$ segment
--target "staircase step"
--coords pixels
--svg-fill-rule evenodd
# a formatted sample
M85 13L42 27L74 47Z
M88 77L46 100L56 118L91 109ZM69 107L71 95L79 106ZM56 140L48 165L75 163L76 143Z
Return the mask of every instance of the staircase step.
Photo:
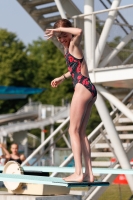
M111 152L92 152L91 155L91 157L96 157L94 158L99 157L114 157L114 154Z
M109 167L111 164L111 162L109 161L92 161L92 166L95 167Z
M132 131L133 129L133 125L128 125L130 126L116 126L116 130L119 131Z
M31 12L31 15L38 16L45 14L56 12L58 12L57 6L50 6L52 7L48 7L40 9L36 9Z
M56 16L50 17L41 19L40 18L39 23L44 25L47 24L52 23L62 18L60 17L62 16L58 15Z
M132 141L133 137L133 134L118 134L120 139L123 139L121 140L126 139L131 139ZM110 136L106 135L107 139L109 139L109 137ZM104 139L104 138L103 137L103 139Z
M33 0L31 1L24 1L22 4L23 6L32 7L45 4L50 3L55 1L53 0Z
M132 123L132 121L128 118L121 118L117 121L120 123Z
M96 145L95 143L95 148L98 149L109 148L109 145L106 143L97 143ZM123 147L126 148L131 145L129 144L131 143L123 143ZM113 145L111 144L110 144L111 146Z

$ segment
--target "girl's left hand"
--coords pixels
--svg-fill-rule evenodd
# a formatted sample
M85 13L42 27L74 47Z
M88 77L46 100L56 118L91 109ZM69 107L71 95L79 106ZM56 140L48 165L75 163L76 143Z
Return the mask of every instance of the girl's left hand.
M60 30L56 29L46 29L45 33L46 35L44 36L48 37L48 39L52 38L54 35L57 36L58 36L59 33L60 35ZM55 33L56 33L56 34L55 35Z

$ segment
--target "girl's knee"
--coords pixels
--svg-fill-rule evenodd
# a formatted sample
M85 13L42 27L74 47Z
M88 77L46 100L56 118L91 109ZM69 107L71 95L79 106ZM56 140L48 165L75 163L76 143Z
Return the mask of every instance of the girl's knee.
M79 127L72 127L70 126L68 131L70 135L73 134L77 134L78 133L79 135Z

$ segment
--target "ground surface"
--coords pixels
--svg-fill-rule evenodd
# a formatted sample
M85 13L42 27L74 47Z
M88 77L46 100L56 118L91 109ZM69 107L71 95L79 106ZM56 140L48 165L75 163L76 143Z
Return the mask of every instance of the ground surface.
M110 185L104 193L98 200L129 200L129 199L132 194L130 189L128 185L121 185L114 184Z

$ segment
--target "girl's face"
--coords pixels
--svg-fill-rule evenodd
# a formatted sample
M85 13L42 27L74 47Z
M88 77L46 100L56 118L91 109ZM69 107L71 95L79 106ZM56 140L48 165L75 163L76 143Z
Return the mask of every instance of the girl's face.
M12 154L13 154L17 155L18 153L18 145L14 144L12 144L11 149Z
M72 34L64 32L62 32L57 35L57 39L64 47L68 48L70 43L70 41L72 38Z

